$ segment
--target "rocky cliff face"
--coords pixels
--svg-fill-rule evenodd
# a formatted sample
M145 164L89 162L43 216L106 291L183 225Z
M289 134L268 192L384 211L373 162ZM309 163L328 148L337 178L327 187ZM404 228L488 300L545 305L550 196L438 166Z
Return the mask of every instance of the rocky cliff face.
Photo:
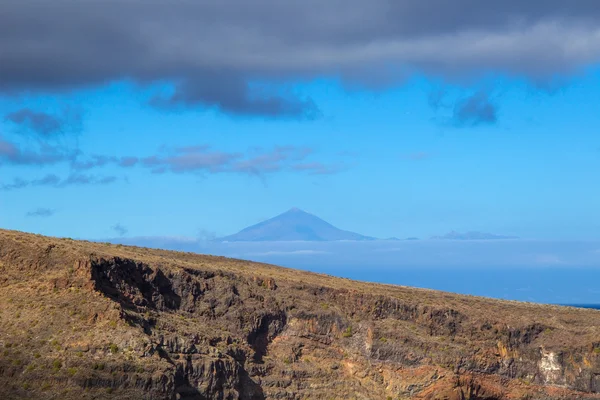
M485 299L394 286L369 284L223 258L47 238L0 230L0 399L48 398L187 399L443 399L455 400L544 399L600 399L600 312Z

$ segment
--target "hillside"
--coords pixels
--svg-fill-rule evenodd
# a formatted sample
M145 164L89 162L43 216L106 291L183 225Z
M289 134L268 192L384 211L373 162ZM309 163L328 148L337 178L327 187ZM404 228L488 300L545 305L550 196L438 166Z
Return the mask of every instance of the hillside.
M61 239L0 230L0 399L441 399L453 400L546 399L600 399L600 311L502 301L405 287L365 283L226 258Z
M286 212L275 217L246 228L235 234L218 239L221 241L326 241L349 240L372 240L373 238L350 232L339 229L318 217L297 208L292 208Z

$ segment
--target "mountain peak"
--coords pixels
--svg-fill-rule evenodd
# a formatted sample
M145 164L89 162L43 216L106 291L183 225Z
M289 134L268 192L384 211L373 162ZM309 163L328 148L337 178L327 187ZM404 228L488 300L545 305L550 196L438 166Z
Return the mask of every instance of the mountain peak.
M348 240L372 240L373 238L361 235L357 233L346 231L339 229L318 217L296 207L293 207L287 211L272 218L249 227L242 230L236 234L217 239L223 241L325 241Z

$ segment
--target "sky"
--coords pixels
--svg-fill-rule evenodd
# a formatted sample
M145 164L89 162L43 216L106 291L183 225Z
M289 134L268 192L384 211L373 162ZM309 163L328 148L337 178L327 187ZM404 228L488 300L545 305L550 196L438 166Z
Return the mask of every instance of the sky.
M484 2L476 0L416 0L360 2L356 0L300 1L228 1L40 0L7 1L0 12L0 227L63 237L95 239L145 236L207 238L227 235L297 206L341 228L376 237L429 237L453 231L480 231L553 242L600 241L600 187L597 183L600 160L600 67L600 11L595 1L566 2L555 0Z

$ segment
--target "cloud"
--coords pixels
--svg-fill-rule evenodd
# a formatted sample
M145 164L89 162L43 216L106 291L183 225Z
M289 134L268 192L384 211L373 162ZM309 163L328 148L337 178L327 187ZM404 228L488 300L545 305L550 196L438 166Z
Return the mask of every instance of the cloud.
M118 177L112 176L99 176L79 174L72 174L63 179L53 174L48 174L42 178L31 180L25 180L21 178L15 178L12 183L0 184L0 191L7 191L21 189L29 187L45 187L62 188L70 186L99 185L104 185L116 182Z
M71 167L75 170L79 171L102 167L112 164L114 164L120 167L127 168L137 165L140 161L138 157L129 156L125 157L121 157L98 155L91 155L88 159L84 161L78 160L72 162Z
M467 126L475 126L485 124L495 124L497 121L497 109L490 99L488 94L484 92L478 92L460 100L455 104L452 119L453 124L458 127Z
M299 146L276 146L270 149L254 148L241 152L216 150L207 145L196 145L172 148L163 145L156 154L145 156L109 156L98 154L86 156L78 151L72 151L42 143L37 150L24 151L15 143L4 140L0 136L0 164L44 166L63 163L69 165L73 173L61 181L57 176L50 184L39 180L27 181L20 179L0 186L1 190L10 190L30 186L52 186L61 187L75 185L113 183L117 178L113 176L103 177L82 173L104 167L130 168L137 167L149 170L153 174L182 173L233 173L257 176L263 179L264 175L284 171L297 171L317 175L337 173L348 168L342 165L331 165L314 161L305 161L314 152L311 148Z
M453 99L449 99L450 94L445 88L433 90L428 96L428 102L431 108L436 112L450 112L450 117L434 118L443 125L458 127L470 127L487 124L489 125L497 123L497 116L498 112L496 104L491 100L489 92L481 90Z
M279 251L273 251L259 252L244 254L249 257L264 256L294 256L315 255L319 255L330 254L326 251L320 250L303 249L303 250Z
M49 135L60 130L62 125L61 121L57 118L51 115L41 112L36 112L30 109L25 108L8 114L6 115L5 119L16 124L24 126L41 135Z
M128 229L122 225L118 223L111 227L111 229L121 236L123 236L127 234L128 233Z
M56 139L60 134L77 133L81 130L81 113L69 108L64 109L62 115L58 116L25 108L5 114L5 120L16 126L16 131L12 132L11 139L0 136L0 165L16 165L45 166L67 162L75 163L79 152L76 147L70 148L67 141Z
M5 115L5 120L10 122L27 132L47 138L58 133L64 133L68 130L79 130L81 127L82 115L80 111L68 108L64 109L62 115L58 116L43 112L33 110L29 108L23 108Z
M172 172L177 173L202 171L214 173L219 172L223 172L233 161L242 157L241 153L230 153L218 151L213 151L206 147L201 147L191 148L180 148L169 151L169 155L155 155L139 159L143 167L150 168L153 172L158 173Z
M333 174L347 168L339 165L329 165L319 162L304 162L313 152L312 148L297 146L276 146L270 149L254 148L244 152L228 152L213 150L209 145L195 145L185 147L173 148L163 147L154 155L143 157L132 156L119 158L94 155L86 160L80 160L71 164L75 170L86 170L109 165L116 165L124 168L138 166L148 169L154 174L177 173L236 173L257 176L288 170L293 171L303 171L313 174Z
M279 146L269 151L260 150L259 155L251 155L242 160L236 161L231 167L230 171L256 175L261 175L266 173L277 172L285 169L290 161L300 161L305 159L308 155L312 153L312 149L304 147L286 146Z
M55 214L55 210L50 209L46 208L37 208L37 209L30 211L25 215L28 217L49 217Z
M114 182L118 179L114 176L97 177L92 175L76 174L71 174L65 179L57 184L58 187L62 187L76 185L104 185L109 184Z
M200 241L209 241L213 240L217 238L217 236L216 232L204 229L198 229L197 234L197 239Z
M140 160L136 157L130 157L121 157L118 163L119 166L122 167L126 168L135 166L139 161Z
M185 81L177 85L173 93L167 96L155 96L150 100L150 104L162 108L172 109L183 106L193 106L200 105L206 107L213 107L221 111L240 116L259 115L270 117L286 117L304 119L315 119L321 116L320 111L311 98L303 99L290 95L284 96L274 94L258 95L252 92L248 82L239 76L222 72L216 73L208 72L199 77Z
M4 164L13 165L26 165L43 166L50 165L73 160L76 154L67 150L43 143L39 145L37 149L25 150L20 147L17 143L10 142L0 137L0 165Z
M109 165L113 164L123 168L127 168L136 166L140 161L139 157L133 156L128 156L122 157L99 155L91 155L88 159L84 160L75 160L71 162L71 168L78 171L89 170L95 168L103 167Z
M447 91L443 89L435 89L429 93L428 98L428 102L431 108L436 111L442 108L446 108L448 107L444 100L447 95Z
M326 165L320 162L309 162L305 163L300 163L292 165L292 169L299 171L305 171L313 175L324 175L335 174L345 170L347 167L340 165Z
M152 102L163 107L194 106L214 108L237 115L260 115L270 117L302 117L318 115L318 109L311 99L289 91L294 83L324 77L338 78L375 87L387 87L403 82L409 74L418 73L450 80L470 79L492 73L523 77L535 82L549 81L555 76L578 72L600 61L600 11L595 0L582 0L568 4L558 0L506 1L490 3L472 0L431 0L425 8L419 0L373 0L367 9L359 0L289 1L262 0L250 3L240 0L187 2L153 1L142 7L138 1L118 0L104 3L58 0L51 2L14 1L4 5L0 19L2 64L0 68L0 88L4 93L37 90L61 90L99 85L127 78L140 83L172 82L172 92L155 96Z

